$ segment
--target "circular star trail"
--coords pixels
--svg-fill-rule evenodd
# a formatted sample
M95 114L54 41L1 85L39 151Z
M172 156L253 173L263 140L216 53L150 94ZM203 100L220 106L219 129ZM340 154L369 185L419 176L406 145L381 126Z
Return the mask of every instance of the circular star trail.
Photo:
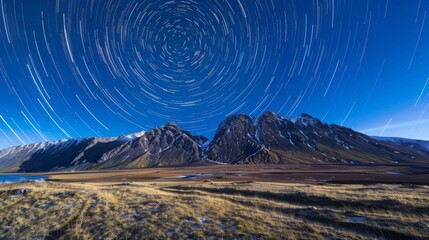
M286 1L264 0L175 0L165 1L129 0L11 1L1 0L0 39L0 101L0 147L65 138L91 136L112 136L152 128L172 121L195 134L211 135L225 116L236 113L245 113L256 116L267 110L273 110L287 117L307 112L328 121L384 133L389 126L425 120L429 102L427 82L429 71L422 70L429 57L428 50L424 43L429 38L426 23L428 4L424 1L416 1L405 6L387 1L346 1L326 0ZM409 119L397 116L405 111L410 114Z

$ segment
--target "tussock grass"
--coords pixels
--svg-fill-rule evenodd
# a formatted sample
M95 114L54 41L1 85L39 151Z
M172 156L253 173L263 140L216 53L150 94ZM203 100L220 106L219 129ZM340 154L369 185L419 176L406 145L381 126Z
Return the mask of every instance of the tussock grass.
M429 188L425 186L399 185L327 185L244 182L187 181L183 182L104 183L24 183L0 185L0 239L236 239L240 238L247 239L425 239L429 228Z

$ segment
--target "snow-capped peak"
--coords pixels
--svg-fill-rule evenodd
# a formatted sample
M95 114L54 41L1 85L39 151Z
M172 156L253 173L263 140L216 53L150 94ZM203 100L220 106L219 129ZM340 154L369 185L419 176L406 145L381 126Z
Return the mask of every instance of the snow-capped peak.
M305 126L305 127L312 126L312 127L316 126L321 122L318 119L314 118L311 116L307 114L303 113L298 117L290 118L290 121L296 124L297 123L299 123Z
M125 135L118 137L118 140L130 140L141 137L147 132L145 131L141 131L139 132L133 133Z

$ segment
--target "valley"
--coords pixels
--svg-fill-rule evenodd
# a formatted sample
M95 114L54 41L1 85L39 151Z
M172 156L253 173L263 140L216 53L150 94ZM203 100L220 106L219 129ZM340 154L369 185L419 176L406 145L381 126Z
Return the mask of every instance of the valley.
M0 151L0 172L29 177L43 176L47 181L28 181L0 184L0 239L78 239L156 239L425 239L429 230L429 150L427 141L407 139L372 137L342 126L324 123L306 114L293 118L282 117L272 112L267 112L256 119L243 114L229 116L222 122L211 140L203 136L194 136L173 122L154 129L117 137L71 139L12 147Z
M372 164L364 165L348 165L340 164L322 165L318 164L310 165L284 164L273 164L269 165L211 165L186 167L182 166L178 167L167 167L121 170L104 170L72 172L49 172L44 174L50 181L73 182L85 182L89 183L104 182L157 181L202 181L206 180L221 181L248 181L267 182L290 183L327 184L376 184L380 183L429 185L429 167L422 165L376 165Z

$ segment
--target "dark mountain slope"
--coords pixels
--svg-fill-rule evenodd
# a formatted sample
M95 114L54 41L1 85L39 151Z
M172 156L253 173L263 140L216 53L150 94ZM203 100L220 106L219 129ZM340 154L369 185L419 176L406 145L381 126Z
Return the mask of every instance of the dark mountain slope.
M330 125L323 123L319 120L308 115L304 114L297 118L284 118L273 112L267 112L257 119L253 119L243 114L229 117L221 124L213 140L210 144L207 153L209 159L225 163L345 163L399 163L422 162L429 160L428 153L416 148L412 148L391 142L381 141L347 128L336 125Z
M156 128L146 133L142 136L125 143L118 147L106 153L101 157L100 162L96 167L98 169L110 169L135 168L161 166L190 164L202 160L202 152L199 146L208 140L202 136L194 137L188 132L181 129L174 123L170 123L162 127Z
M112 138L94 138L74 139L26 145L0 150L0 172L17 172L69 171L80 170L105 169L121 169L181 165L197 165L210 163L231 164L272 164L283 163L324 164L332 163L347 164L371 163L386 164L420 164L429 162L429 142L425 141L396 138L385 138L371 137L348 128L332 124L327 124L304 113L296 118L286 118L272 112L267 112L258 118L252 118L243 114L229 116L220 124L212 141L202 136L194 136L172 123L148 131Z
M278 162L277 156L273 154L262 144L258 140L258 128L254 125L254 121L246 115L241 114L228 117L219 127L215 135L213 140L209 145L206 154L207 158L223 163L229 163L233 164L238 163L274 163Z

